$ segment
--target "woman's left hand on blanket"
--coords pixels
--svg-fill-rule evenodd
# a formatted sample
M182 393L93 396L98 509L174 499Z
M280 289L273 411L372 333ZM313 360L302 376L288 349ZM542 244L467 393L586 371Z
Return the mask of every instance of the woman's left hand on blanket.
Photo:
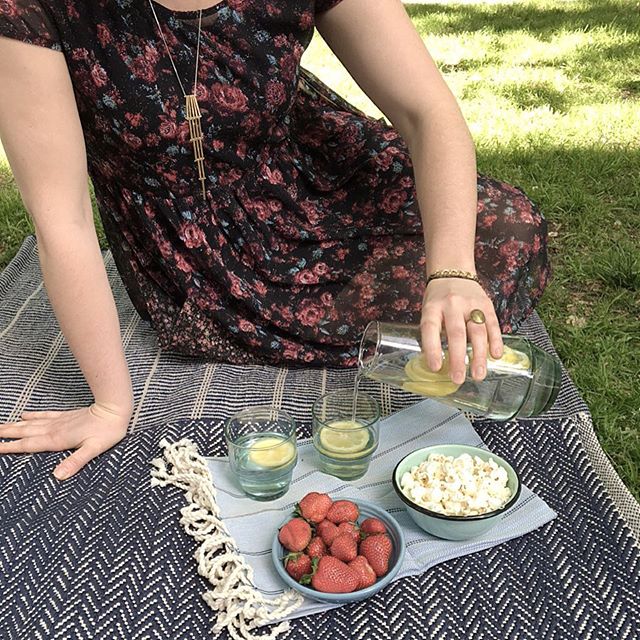
M0 453L33 453L37 452L75 450L58 464L53 472L56 478L63 480L74 475L91 460L117 443L125 436L132 411L104 403L94 402L91 406L67 411L27 411L22 413L21 420L13 423L0 424L0 438L11 438L12 440L0 443Z
M433 279L426 288L422 310L421 329L423 350L426 355L428 367L433 371L440 370L442 363L441 334L443 330L447 337L449 356L449 373L453 382L460 384L464 381L466 368L465 361L467 342L471 343L473 351L471 366L472 377L476 380L482 380L486 375L486 358L488 353L495 358L501 357L503 347L500 327L492 302L480 284L472 280L456 278ZM486 319L485 324L476 324L468 320L473 309L482 309Z

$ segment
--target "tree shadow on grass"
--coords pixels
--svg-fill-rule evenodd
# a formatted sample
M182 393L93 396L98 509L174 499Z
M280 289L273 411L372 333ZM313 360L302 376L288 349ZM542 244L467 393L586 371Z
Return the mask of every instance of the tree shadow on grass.
M556 89L551 83L539 81L537 82L527 82L522 84L516 83L505 83L498 88L499 93L510 100L513 105L523 110L547 106L553 111L562 113L566 112L571 103L570 96L565 92Z
M433 4L425 5L411 4L405 5L412 19L420 19L433 20L438 32L443 34L452 33L483 31L502 33L519 30L525 30L544 38L564 29L586 32L601 27L619 27L621 32L640 31L640 15L631 2L608 0L591 0L580 5L567 2L565 7L538 8L530 4L522 5L457 5Z
M610 85L622 99L631 100L640 97L640 83L637 79L637 66L640 62L640 14L630 2L610 0L592 0L581 5L571 2L551 8L538 8L530 4L522 5L406 5L411 18L418 22L421 33L431 30L438 35L469 33L489 33L499 38L515 31L524 31L541 41L550 40L564 32L586 34L576 47L564 55L521 62L523 66L537 68L553 66L570 72L578 70L581 79L599 82L611 76ZM500 92L523 109L547 105L554 111L565 112L570 105L567 95L542 80L540 82L505 86ZM481 70L489 66L500 66L510 61L504 58L513 54L504 51L499 39L493 50L483 57L463 57L455 63L443 63L438 66L443 73ZM603 29L610 31L613 42L603 42L602 34L597 40L588 36L588 32Z
M571 88L561 90L554 87L552 83L542 80L535 81L526 80L522 82L505 82L498 84L491 83L487 86L487 81L477 81L465 83L461 95L464 100L471 100L479 98L489 92L507 99L513 107L523 110L534 109L547 106L551 111L558 113L566 113L572 105L576 91Z
M480 144L477 151L479 171L519 186L539 205L550 221L562 225L564 233L573 237L577 245L607 247L616 242L633 241L640 248L640 230L637 224L637 213L640 209L640 190L637 185L637 169L640 165L640 148L574 147L531 143L527 145L485 148Z

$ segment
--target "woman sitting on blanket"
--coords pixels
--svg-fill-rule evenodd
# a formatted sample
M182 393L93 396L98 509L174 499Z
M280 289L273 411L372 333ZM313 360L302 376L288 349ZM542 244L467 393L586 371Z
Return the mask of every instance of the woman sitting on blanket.
M93 393L95 403L72 411L26 411L19 422L0 425L0 453L76 450L55 468L55 477L65 479L124 437L135 404L117 314L94 227L87 177L92 179L101 218L116 266L136 310L156 331L160 349L225 362L354 366L360 332L372 319L421 324L428 365L433 371L441 367L440 331L449 338L452 380L462 382L466 341L473 344L472 377L484 378L487 352L501 356L501 332L513 332L531 312L547 283L546 222L537 208L520 189L476 173L474 146L459 108L399 0L137 0L133 2L62 0L4 0L0 5L0 134L26 207L34 222L45 288L62 331ZM316 28L391 124L364 115L299 65ZM469 322L471 310L483 310L486 324ZM426 280L445 269L457 269L457 275Z

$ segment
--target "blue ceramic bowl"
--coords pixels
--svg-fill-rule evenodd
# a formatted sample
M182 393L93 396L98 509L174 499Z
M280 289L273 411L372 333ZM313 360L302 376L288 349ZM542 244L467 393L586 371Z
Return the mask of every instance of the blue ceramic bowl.
M283 558L288 552L280 543L278 539L279 530L292 516L287 517L280 525L274 536L272 548L272 559L277 572L282 580L290 587L300 592L303 596L317 601L342 604L362 600L378 592L392 581L402 566L405 550L405 541L403 533L397 521L383 509L368 501L352 499L357 505L360 511L359 523L369 517L375 517L384 522L393 546L392 552L389 562L389 572L377 580L372 586L349 593L341 594L321 592L296 582L284 569ZM350 498L340 497L340 500Z
M480 448L466 445L450 444L427 447L418 450L408 455L399 462L395 468L392 477L392 484L398 496L404 503L408 514L417 525L425 531L437 537L450 540L464 540L479 536L499 522L501 515L517 503L521 490L521 484L518 474L507 461L491 452ZM508 480L508 486L512 492L512 496L502 508L479 515L463 516L450 516L427 509L417 504L402 491L400 484L403 474L427 459L431 453L436 453L456 457L464 453L479 457L484 460L491 458L498 464L507 470Z

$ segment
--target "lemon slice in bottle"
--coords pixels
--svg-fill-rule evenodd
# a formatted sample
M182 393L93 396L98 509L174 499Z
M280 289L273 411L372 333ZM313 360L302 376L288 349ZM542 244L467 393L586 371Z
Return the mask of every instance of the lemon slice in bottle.
M320 430L319 437L321 447L333 457L348 457L354 454L365 455L367 445L369 441L369 434L368 429L364 428L362 424L349 420L333 422Z
M443 370L445 366L444 362L440 371L434 372L430 371L425 364L422 355L420 354L408 360L405 366L405 373L411 380L418 381L437 381L447 376Z
M531 365L530 359L526 354L519 351L514 351L515 354L517 354L517 359L514 365L522 369L529 369Z
M435 382L423 381L408 381L403 384L403 388L407 391L429 397L445 397L457 391L460 385L456 384L449 380L444 380Z
M293 459L295 455L295 448L292 443L276 437L266 437L255 441L250 447L248 457L251 462L259 466L269 468L273 468L285 465Z
M410 392L431 397L443 397L451 394L458 390L460 385L452 382L449 377L449 370L448 357L445 356L440 370L435 372L428 369L422 354L417 354L408 361L405 366L405 372L409 380L403 384L403 388Z
M511 348L506 345L503 345L503 356L499 359L495 359L488 355L488 359L507 366L520 369L529 369L531 364L528 356L522 352Z

